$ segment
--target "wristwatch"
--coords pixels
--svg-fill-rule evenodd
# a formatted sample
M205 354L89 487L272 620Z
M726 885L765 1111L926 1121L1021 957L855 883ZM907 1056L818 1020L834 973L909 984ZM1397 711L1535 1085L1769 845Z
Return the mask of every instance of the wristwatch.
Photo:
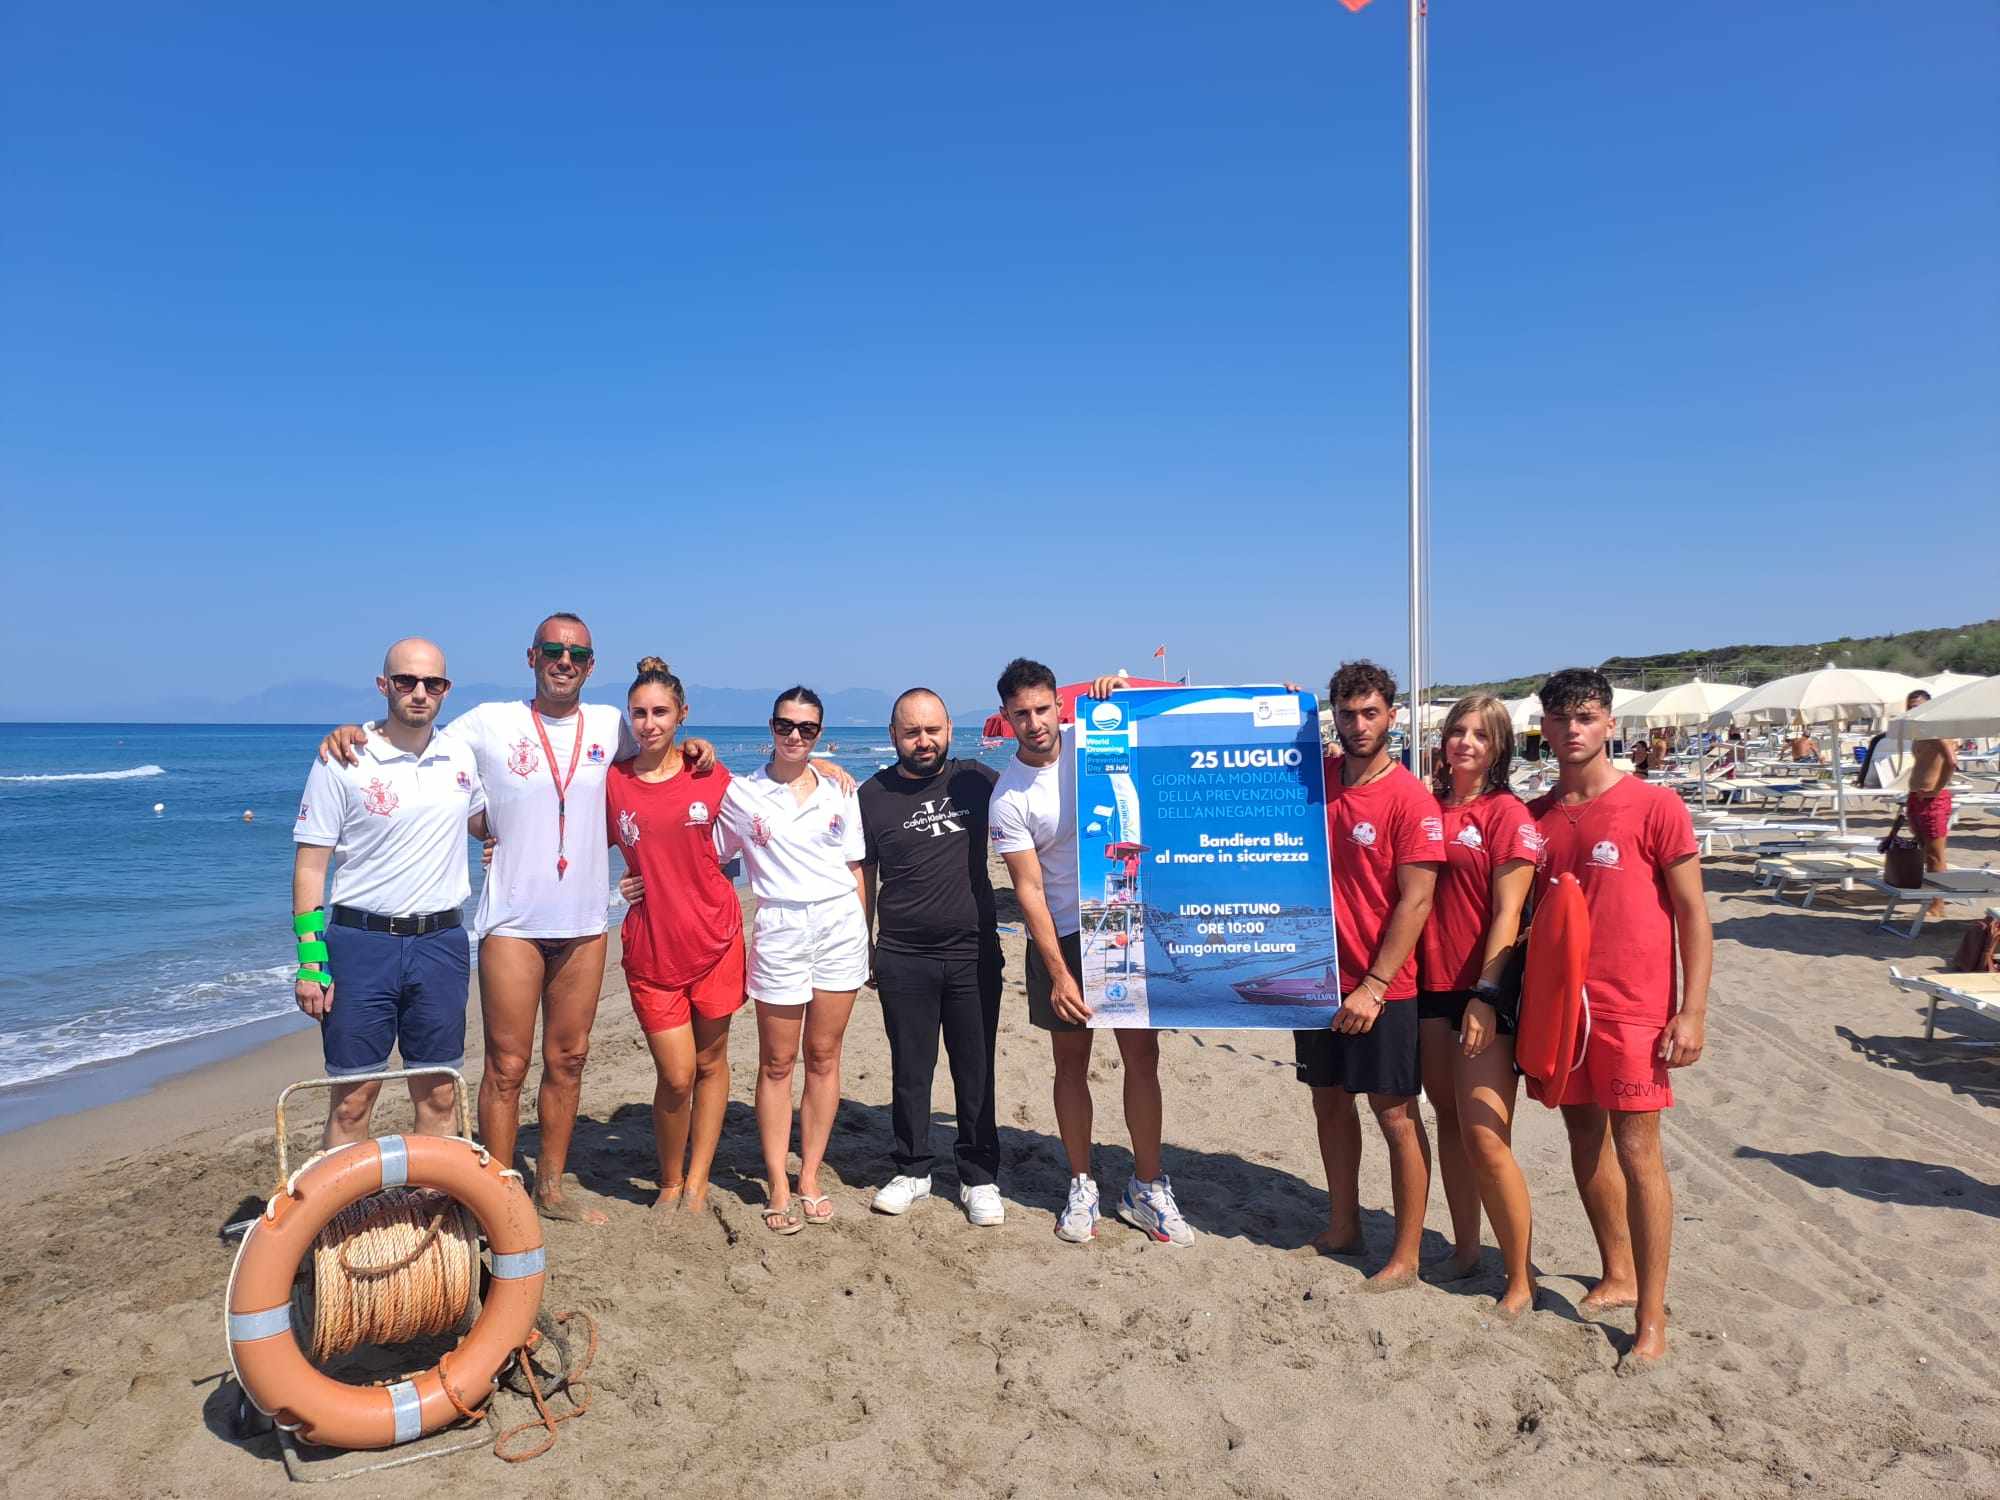
M1499 986L1489 981L1481 980L1473 986L1473 997L1492 1003L1502 998L1502 992Z

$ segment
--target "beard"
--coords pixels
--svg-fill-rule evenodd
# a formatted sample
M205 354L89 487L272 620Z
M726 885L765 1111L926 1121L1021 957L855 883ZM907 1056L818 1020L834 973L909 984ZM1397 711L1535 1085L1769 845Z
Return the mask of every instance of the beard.
M897 759L900 770L912 778L926 778L937 773L945 758L945 750L941 747L934 752L919 751L915 755L907 754L898 748ZM927 756L921 759L917 756Z

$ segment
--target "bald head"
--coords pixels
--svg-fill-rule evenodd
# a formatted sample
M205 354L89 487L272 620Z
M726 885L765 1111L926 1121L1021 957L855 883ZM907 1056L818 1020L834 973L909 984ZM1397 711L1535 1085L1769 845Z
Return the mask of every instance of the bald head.
M396 674L447 676L445 654L435 642L420 637L407 637L394 642L385 653L381 674L386 677Z
M930 690L920 687L907 690L898 697L893 706L889 728L898 759L897 768L900 774L915 779L927 778L937 773L949 752L951 728L948 712L940 697Z

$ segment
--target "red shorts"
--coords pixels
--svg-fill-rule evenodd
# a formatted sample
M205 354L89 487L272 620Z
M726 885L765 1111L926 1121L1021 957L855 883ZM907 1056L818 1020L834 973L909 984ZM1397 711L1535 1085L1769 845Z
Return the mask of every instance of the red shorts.
M1947 837L1953 808L1952 793L1948 789L1929 794L1910 793L1906 801L1906 818L1914 834L1922 840L1943 839Z
M666 986L651 983L627 972L627 985L635 1014L647 1035L691 1024L691 1012L711 1020L725 1018L745 1004L745 945L740 931L727 949L705 973L686 985Z
M1614 1021L1593 1017L1582 1063L1568 1078L1559 1102L1563 1105L1591 1105L1620 1112L1652 1112L1672 1106L1673 1098L1668 1068L1657 1052L1665 1024Z

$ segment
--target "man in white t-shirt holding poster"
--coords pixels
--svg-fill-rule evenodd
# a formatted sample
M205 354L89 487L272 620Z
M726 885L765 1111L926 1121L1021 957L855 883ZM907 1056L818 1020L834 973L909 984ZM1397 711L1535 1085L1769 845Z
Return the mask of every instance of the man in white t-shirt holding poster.
M1067 1201L1056 1226L1057 1237L1076 1244L1095 1238L1100 1196L1091 1166L1093 1107L1088 1072L1095 1032L1087 1026L1091 1012L1081 992L1080 916L1073 735L1060 728L1061 701L1055 677L1047 666L1019 657L1007 666L997 684L1002 711L1018 742L1017 755L1000 774L989 803L989 838L1008 866L1029 939L1026 978L1031 1024L1050 1033L1054 1065L1054 1107L1071 1177ZM1160 1243L1188 1246L1195 1236L1180 1213L1161 1163L1162 1112L1157 1032L1117 1027L1114 1031L1123 1064L1123 1099L1134 1159L1134 1173L1118 1206L1118 1217ZM1097 696L1108 697L1115 685L1108 677L1097 684Z
M502 1162L513 1164L519 1125L519 1106L540 1015L543 1065L537 1100L540 1139L533 1198L544 1217L593 1224L608 1222L602 1212L577 1205L565 1195L563 1175L580 1101L580 1086L605 969L609 880L604 783L610 765L637 752L618 707L581 702L580 694L595 665L590 632L577 615L560 612L543 619L527 652L536 687L532 700L479 704L439 732L472 750L485 788L488 824L496 843L475 919L486 1058L478 1096L480 1139ZM321 749L350 764L362 730L345 725L328 736ZM684 747L697 769L713 763L713 746L690 738Z

